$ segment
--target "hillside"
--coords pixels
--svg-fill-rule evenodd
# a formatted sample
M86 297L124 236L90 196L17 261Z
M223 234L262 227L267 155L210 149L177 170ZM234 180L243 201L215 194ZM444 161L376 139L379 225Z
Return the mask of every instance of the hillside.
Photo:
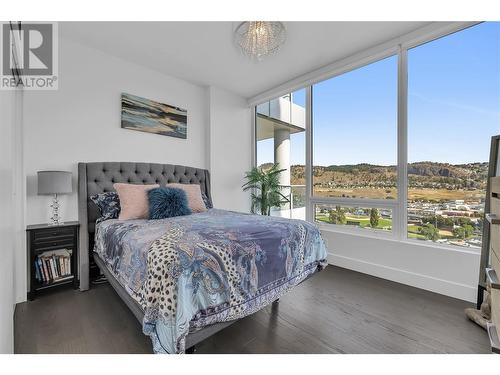
M488 168L488 163L484 162L465 164L454 164L430 162L425 161L408 164L408 171L410 188L433 188L453 190L461 189L470 190L485 190ZM316 188L328 188L367 187L388 188L396 186L397 175L395 166L383 166L368 164L359 164L355 165L343 165L317 166L313 168L314 184ZM305 184L305 165L293 165L291 169L291 184ZM261 166L266 168L272 165L268 163Z
M418 162L408 164L409 186L414 187L457 189L484 189L488 170L488 163L454 164L429 162ZM324 186L334 185L339 186L358 186L391 187L396 185L396 166L382 166L367 164L358 165L344 165L313 168L314 181L315 185ZM304 166L292 166L292 181L300 181L304 176Z

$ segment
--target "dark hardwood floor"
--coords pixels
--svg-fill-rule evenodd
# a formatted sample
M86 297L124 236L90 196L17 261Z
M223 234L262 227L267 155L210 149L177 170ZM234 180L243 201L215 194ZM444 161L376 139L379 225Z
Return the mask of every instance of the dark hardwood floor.
M329 266L322 272L302 284L275 304L236 323L199 344L197 353L490 353L490 347L486 332L465 318L462 309L472 305L465 302L378 278L335 267ZM20 304L15 308L15 353L151 353L150 339L143 335L140 325L108 284L102 284L84 293L72 290L63 290L41 296L34 301Z

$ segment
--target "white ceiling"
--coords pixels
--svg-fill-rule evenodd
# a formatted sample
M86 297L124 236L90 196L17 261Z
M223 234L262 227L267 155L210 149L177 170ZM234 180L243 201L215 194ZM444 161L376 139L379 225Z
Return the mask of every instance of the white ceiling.
M237 23L229 22L61 22L58 27L62 36L169 75L202 85L212 85L229 90L244 97L249 98L294 78L368 48L415 30L430 23L428 22L285 22L287 33L287 40L280 50L275 54L258 63L248 60L234 45L232 32Z

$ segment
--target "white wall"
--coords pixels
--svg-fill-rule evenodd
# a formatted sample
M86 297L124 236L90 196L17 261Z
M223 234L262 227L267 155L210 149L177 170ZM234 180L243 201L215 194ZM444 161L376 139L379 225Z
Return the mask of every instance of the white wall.
M252 167L252 141L251 110L244 99L237 95L215 87L209 87L210 130L209 143L209 155L214 206L218 208L246 212L250 211L250 201L248 192L243 192L241 187L244 182L244 173Z
M78 220L76 185L78 162L105 161L138 161L180 164L210 169L213 199L216 207L249 212L249 196L241 190L244 172L251 168L251 113L245 99L235 94L213 87L201 87L148 69L74 42L63 37L59 41L59 89L55 91L25 91L24 102L22 140L24 173L21 180L26 181L25 224L43 223L49 220L50 197L36 196L36 172L45 169L56 169L73 171L75 193L61 197L61 213L64 221ZM120 95L122 91L184 108L188 110L188 139L184 140L129 130L120 128ZM24 301L26 296L26 251L16 251L16 264L20 266L16 271L16 301ZM25 247L25 242L21 234L17 238L21 247ZM24 212L24 206L18 210Z
M27 181L27 224L42 223L48 221L50 197L40 197L36 195L36 172L45 169L58 169L72 171L76 182L78 162L105 161L137 161L180 164L204 168L208 166L206 160L207 115L206 110L206 89L159 73L73 42L60 37L59 52L59 89L55 91L26 91L24 105L24 146ZM120 125L121 110L120 95L124 92L184 108L188 111L188 136L187 140L124 129ZM77 220L77 197L76 192L61 199L63 220Z
M76 184L78 162L107 161L127 161L168 163L208 168L208 126L207 89L176 78L170 77L79 44L62 37L59 41L59 89L55 91L26 91L24 99L23 128L23 141L25 174L22 178L26 183L26 216L23 223L32 224L48 222L50 197L36 195L36 171L50 169L73 171L74 194L61 197L61 214L64 221L78 220ZM120 125L121 111L120 96L122 92L128 93L185 108L188 112L188 135L187 140L124 129ZM26 300L26 251L22 249L16 253L16 301ZM16 239L25 247L25 242L21 233Z
M335 232L323 230L322 235L326 242L329 252L329 263L405 284L472 302L476 301L479 270L479 252L441 248L426 245L419 243L404 242Z
M0 315L0 353L13 353L13 322L14 300L14 280L13 276L14 264L14 260L13 256L14 246L13 203L14 170L13 147L15 116L15 106L16 94L12 91L2 91L0 94L0 114L1 118L0 125L0 207Z

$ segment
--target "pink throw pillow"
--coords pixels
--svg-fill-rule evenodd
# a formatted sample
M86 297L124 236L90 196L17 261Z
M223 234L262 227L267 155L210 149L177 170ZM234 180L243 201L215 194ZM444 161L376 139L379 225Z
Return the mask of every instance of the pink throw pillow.
M121 209L118 220L145 219L149 218L149 208L147 191L154 188L158 188L159 184L149 185L143 185L120 183L115 183L113 186L119 196Z
M202 212L207 211L206 207L201 194L201 189L199 184L187 184L175 183L171 183L166 185L168 187L177 188L181 189L185 191L188 199L188 205L192 212Z

